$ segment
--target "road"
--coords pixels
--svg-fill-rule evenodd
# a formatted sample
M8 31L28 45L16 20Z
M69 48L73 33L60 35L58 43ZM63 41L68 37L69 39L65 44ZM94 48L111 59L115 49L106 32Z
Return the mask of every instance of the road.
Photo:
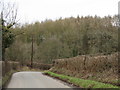
M11 79L8 85L7 84L7 88L72 88L66 85L61 81L54 79L48 76L44 75L40 72L29 72L25 71L27 72L18 72L13 74Z

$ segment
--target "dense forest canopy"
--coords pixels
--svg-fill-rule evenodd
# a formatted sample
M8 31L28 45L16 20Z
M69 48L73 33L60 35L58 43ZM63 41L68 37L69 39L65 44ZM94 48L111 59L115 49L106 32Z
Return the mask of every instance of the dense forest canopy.
M116 15L112 17L110 16L100 17L96 16L76 17L78 18L73 17L62 19L61 17L60 19L55 21L49 20L47 20L43 22L36 22L33 24L26 24L20 27L19 26L11 29L11 31L17 35L14 43L8 48L7 47L6 55L6 59L8 60L19 61L20 59L21 63L24 62L29 62L31 57L31 47L32 37L33 39L34 44L33 45L34 49L33 56L33 60L37 62L50 63L55 59L61 58L65 58L74 57L79 55L94 54L110 54L114 52L117 52L118 48L118 19L117 15Z

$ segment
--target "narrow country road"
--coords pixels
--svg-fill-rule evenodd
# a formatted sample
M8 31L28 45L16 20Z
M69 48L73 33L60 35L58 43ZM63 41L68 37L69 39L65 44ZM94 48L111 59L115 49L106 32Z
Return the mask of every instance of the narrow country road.
M7 88L72 88L66 85L60 81L52 78L48 76L43 75L41 72L16 72L18 73L14 73L8 85L7 84Z

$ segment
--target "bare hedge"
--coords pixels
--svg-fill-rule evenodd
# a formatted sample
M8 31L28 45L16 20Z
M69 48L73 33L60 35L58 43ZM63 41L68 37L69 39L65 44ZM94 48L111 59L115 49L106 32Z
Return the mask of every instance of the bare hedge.
M106 82L116 80L118 79L118 53L113 53L115 54L107 55L83 55L72 58L60 59L54 61L54 66L51 70L51 71L62 74L66 74L66 75L78 77L88 79L86 78L95 79L99 81L104 81Z
M52 64L47 64L34 62L33 64L33 68L39 69L42 70L49 70L52 66ZM28 63L27 66L31 67L30 63Z

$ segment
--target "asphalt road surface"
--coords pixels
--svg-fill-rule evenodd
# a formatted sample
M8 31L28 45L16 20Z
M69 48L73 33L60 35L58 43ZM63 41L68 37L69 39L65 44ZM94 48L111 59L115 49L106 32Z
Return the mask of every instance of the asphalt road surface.
M72 88L70 87L66 84L59 80L54 79L48 76L44 75L40 72L18 72L13 74L11 79L9 83L6 88Z

